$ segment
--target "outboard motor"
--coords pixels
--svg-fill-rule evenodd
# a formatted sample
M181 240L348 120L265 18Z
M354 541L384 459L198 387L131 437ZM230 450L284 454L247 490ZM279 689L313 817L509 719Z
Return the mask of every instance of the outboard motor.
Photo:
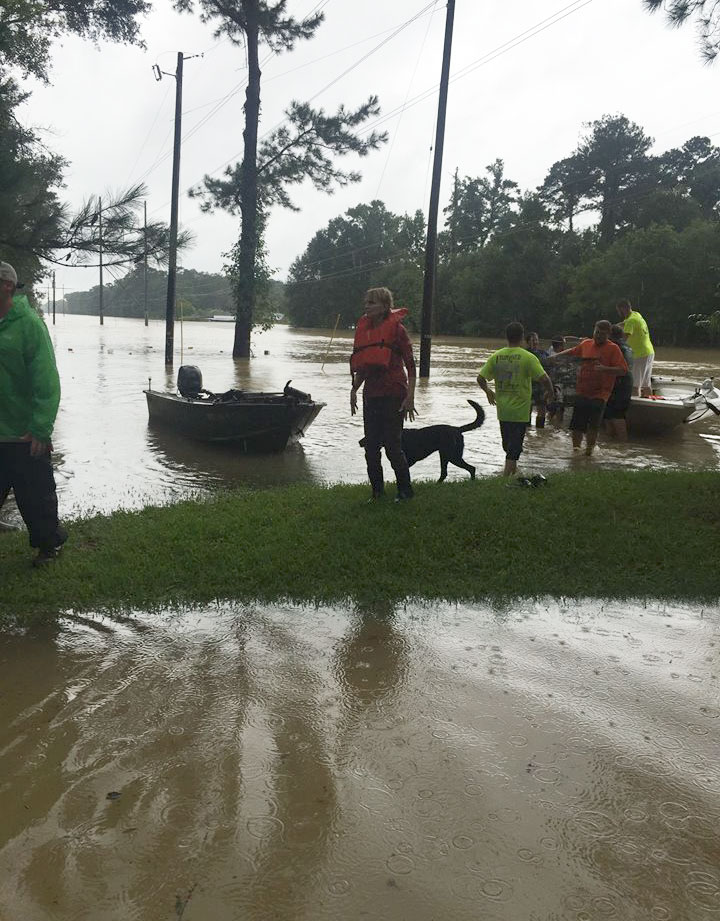
M179 392L184 398L193 399L197 398L202 390L202 375L200 369L196 366L183 365L179 369L177 379L177 388Z

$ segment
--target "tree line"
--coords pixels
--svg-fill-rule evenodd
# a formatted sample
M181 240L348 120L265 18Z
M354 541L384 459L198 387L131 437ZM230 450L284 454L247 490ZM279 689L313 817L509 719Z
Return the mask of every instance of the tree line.
M623 115L607 116L587 124L573 154L553 164L538 189L524 190L505 174L504 162L498 158L478 176L455 175L439 239L434 321L436 333L463 335L498 335L510 320L517 319L544 334L586 332L597 317L612 317L614 301L627 296L647 316L657 343L686 344L718 340L717 323L707 322L720 308L720 150L706 137L693 137L680 147L651 155L653 139ZM410 323L419 324L425 225L422 213L395 215L380 200L350 209L316 233L291 267L287 289L287 314L297 326L333 326L339 313L343 327L355 323L366 288L383 284L393 289L398 303L411 309Z
M177 275L177 312L187 318L210 317L217 314L232 315L234 311L234 300L231 280L224 274L203 272L190 269L179 269ZM138 267L123 277L104 287L104 313L109 316L143 318L145 313L145 279L142 267ZM162 319L166 313L167 272L149 268L147 274L147 310L149 318ZM284 312L284 284L270 279L263 287L259 303L258 322L268 325ZM99 285L85 291L68 293L65 299L67 311L74 314L99 315Z

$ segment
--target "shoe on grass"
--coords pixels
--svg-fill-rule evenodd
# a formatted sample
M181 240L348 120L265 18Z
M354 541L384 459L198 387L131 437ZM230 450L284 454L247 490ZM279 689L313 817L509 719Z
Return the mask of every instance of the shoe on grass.
M530 478L530 485L535 488L543 487L549 485L546 477L541 474L536 474Z
M51 563L57 559L60 554L63 545L59 546L60 547L39 550L37 555L32 561L32 566L35 568L41 568Z
M530 479L524 476L519 476L512 479L507 485L508 488L517 488L515 487L525 488L532 487L532 483Z

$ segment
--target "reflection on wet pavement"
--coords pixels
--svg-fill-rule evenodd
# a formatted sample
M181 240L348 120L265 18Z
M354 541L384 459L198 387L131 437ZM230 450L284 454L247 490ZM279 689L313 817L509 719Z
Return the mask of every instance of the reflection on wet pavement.
M362 418L350 416L348 359L351 333L343 331L329 348L329 330L292 330L284 325L254 336L255 359L232 362L233 324L187 322L184 328L184 362L200 365L208 389L222 391L233 386L258 390L281 390L287 380L327 404L302 442L277 455L244 456L231 449L195 443L149 425L144 393L150 377L156 389L174 389L174 374L166 374L163 361L164 323L108 317L102 328L94 317L66 316L52 330L64 391L55 437L58 488L64 516L168 502L229 487L258 487L303 482L365 482L365 458L357 443L362 436ZM463 425L475 417L466 399L481 399L475 379L480 366L500 341L438 337L433 342L432 377L418 385L418 426L440 423ZM711 417L698 428L680 428L671 435L622 445L605 441L592 465L617 468L662 467L717 467L720 462L720 420ZM526 470L553 471L587 465L586 459L573 458L567 433L549 428L529 431L523 462ZM720 354L716 351L665 349L658 352L657 372L690 392L692 382L714 375L720 380ZM502 468L503 458L498 422L492 409L482 429L466 433L466 457L482 475L493 475ZM416 479L438 479L440 465L436 454L412 468ZM466 472L450 467L450 478L467 478ZM18 520L9 505L3 515Z
M95 921L137 919L322 921L326 919L569 921L699 921L720 916L720 806L718 656L720 609L606 605L589 601L578 604L526 603L501 611L471 606L360 610L233 606L121 618L64 616L58 624L31 634L0 637L0 916L5 921Z

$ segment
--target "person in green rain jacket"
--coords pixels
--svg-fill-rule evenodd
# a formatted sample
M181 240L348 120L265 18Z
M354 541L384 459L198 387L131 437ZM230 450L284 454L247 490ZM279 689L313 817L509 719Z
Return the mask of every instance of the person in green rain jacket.
M12 488L21 515L28 529L31 546L39 550L33 564L41 565L55 558L68 533L59 525L56 489L51 460L53 429L60 399L60 384L51 341L44 321L31 307L26 296L17 294L17 277L12 265L0 261L0 506Z

